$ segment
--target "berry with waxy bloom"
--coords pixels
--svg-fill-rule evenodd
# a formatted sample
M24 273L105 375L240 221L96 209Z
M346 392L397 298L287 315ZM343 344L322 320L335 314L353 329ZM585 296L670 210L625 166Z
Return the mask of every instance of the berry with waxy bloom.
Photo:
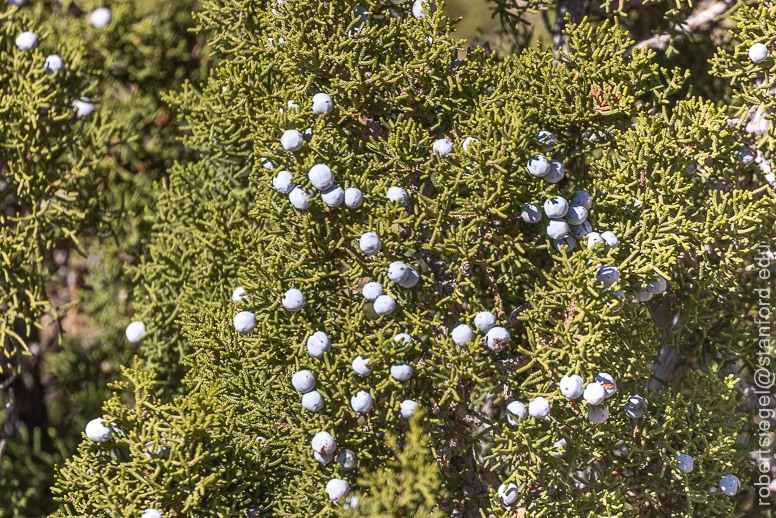
M313 112L317 115L323 115L332 111L333 107L333 100L328 94L324 93L318 93L313 96L312 101L312 108Z
M346 498L350 491L350 487L348 481L341 479L335 478L328 481L326 485L325 490L328 496L333 502L337 502L341 499Z
M541 155L535 155L529 159L526 167L529 173L533 176L538 177L542 177L546 175L550 172L550 162L545 156Z
M537 397L532 399L529 403L528 411L531 416L537 418L543 418L549 415L550 409L550 403L546 398L542 397Z
M556 135L548 131L544 130L540 130L537 135L537 139L547 147L555 145L556 140Z
M333 208L340 205L344 201L345 195L344 190L340 187L335 185L326 191L321 193L321 199L328 207Z
M624 410L626 415L631 418L636 419L643 417L645 413L647 406L646 401L640 396L632 396L628 398L625 404Z
M272 185L278 192L286 194L291 192L296 185L292 180L292 175L289 171L283 170L278 173L272 180Z
M429 8L430 12L434 13L436 9L435 3L431 2L430 8L428 0L415 0L412 7L412 12L413 16L417 19L421 19L426 17L426 14L423 12L424 8Z
M564 168L563 163L557 160L550 160L550 170L547 174L542 177L546 182L551 184L555 184L561 181L564 177Z
M247 301L248 299L246 295L245 296L245 291L243 287L237 287L233 292L231 298L232 301L237 302Z
M281 303L285 309L291 312L297 312L301 310L304 306L306 301L304 296L300 290L296 289L290 289L284 293Z
M735 496L740 489L741 485L740 480L736 476L731 474L726 474L720 481L719 486L723 493L729 496Z
M18 36L15 41L16 46L21 50L31 50L35 48L38 43L38 38L36 34L30 31L25 31Z
M328 166L324 164L316 164L311 167L308 173L308 177L313 187L321 191L326 191L334 186L334 174Z
M372 396L368 392L364 391L359 391L351 397L351 406L355 412L361 413L365 413L369 411L372 407L374 402Z
M239 313L234 317L233 321L234 327L236 331L242 334L246 334L251 332L254 330L256 321L254 313L245 311Z
M363 199L363 195L361 190L357 188L349 188L345 190L344 197L344 201L345 205L349 208L359 208L362 204Z
M694 468L694 461L692 457L686 454L681 454L677 456L677 468L682 471L686 473L692 472Z
M508 484L502 484L498 489L497 493L498 497L505 506L508 506L512 504L517 500L518 494L518 490L517 486L513 482Z
M334 453L330 453L325 455L322 455L317 452L314 452L314 459L318 462L325 465L329 463L333 460L334 456Z
M301 210L306 210L310 206L312 202L313 194L311 191L303 189L303 188L297 185L292 188L289 194L289 201L296 209Z
M587 240L587 247L588 249L592 248L597 245L601 244L605 244L606 242L601 235L597 232L591 232L586 236Z
M478 142L480 141L475 138L471 137L466 137L462 143L462 147L465 152L468 152L468 147L470 143L480 143Z
M308 370L304 369L295 373L292 378L292 385L295 389L304 394L310 392L315 388L316 382L314 374Z
M453 150L453 146L452 142L445 138L435 141L432 147L433 153L443 158L447 157Z
M591 422L596 424L600 424L604 422L609 418L610 414L608 408L604 407L592 407L588 413L588 417Z
M63 61L60 56L53 54L47 57L44 63L44 68L48 74L54 74L58 72L62 69L64 65Z
M612 286L616 282L619 280L619 272L616 267L609 265L602 265L597 272L596 277L597 282L603 286L605 290Z
M417 410L418 405L416 401L410 400L404 400L400 406L400 414L403 419L409 419L414 416Z
M518 426L518 420L526 419L527 411L526 406L522 402L516 401L512 401L507 405L506 412L507 420L511 426Z
M745 165L747 165L755 161L756 155L748 146L743 146L738 149L738 156L740 161Z
M767 47L763 44L758 42L752 45L748 51L748 55L751 61L755 63L759 63L763 61L768 57L770 53Z
M388 295L381 295L374 300L373 307L374 310L377 315L382 316L387 315L393 312L396 306L396 303L394 299Z
M130 343L138 343L146 333L146 327L144 323L140 321L134 321L129 324L126 329L125 333L127 338Z
M398 203L405 207L409 199L409 195L406 190L397 186L389 188L386 194L387 198L393 203Z
M97 418L90 421L85 428L85 433L88 439L94 442L106 442L111 439L112 433L111 428L103 424L103 419Z
M456 345L462 345L470 341L474 337L474 333L468 325L464 324L460 324L454 328L451 334L451 338Z
M592 203L592 199L590 195L585 191L579 190L569 202L573 205L581 205L587 209L590 210Z
M649 291L647 283L643 281L640 281L632 285L636 288L633 293L636 300L640 302L644 302L648 301L653 297L653 293Z
M420 280L420 276L414 268L410 267L408 273L407 278L397 283L403 288L408 289L414 287Z
M605 392L605 398L612 397L616 392L616 383L614 379L610 374L604 373L599 373L596 377L595 381L603 387Z
M352 367L354 371L357 374L361 376L366 376L370 375L373 369L367 364L372 360L369 358L365 358L358 356L352 361Z
M510 334L507 329L500 327L493 327L486 333L486 343L489 349L497 352L506 347L511 338Z
M401 345L409 345L413 341L411 336L408 334L404 333L400 333L395 336L394 335L393 341L399 343L401 343Z
M602 232L600 236L606 243L610 248L615 248L619 245L619 240L613 232L609 231Z
M574 374L570 376L566 375L561 379L559 384L561 393L567 398L572 400L577 399L582 395L584 391L583 384L584 382L581 376Z
M322 357L324 353L330 350L331 343L327 334L322 331L316 331L307 339L306 346L310 355L316 358Z
M378 235L374 232L368 232L363 234L362 234L359 240L359 247L363 253L369 256L375 255L377 253L381 250L382 244L380 239Z
M77 118L82 118L87 116L94 112L95 106L88 97L82 97L79 99L74 100L71 104L73 108L75 108Z
M474 323L481 333L486 333L495 325L496 321L496 317L491 313L487 311L484 311L477 314L474 318Z
M577 239L581 239L585 237L593 231L592 226L589 221L585 220L582 224L578 225L570 225L570 231L573 236Z
M317 412L324 407L324 400L321 394L317 391L311 391L303 394L301 403L304 409L311 412Z
M576 244L576 240L570 233L560 239L553 239L553 244L560 253L564 247L569 251L573 250Z
M406 280L409 274L409 267L404 263L400 261L396 261L391 263L388 270L387 275L390 280L397 283Z
M355 454L352 450L346 449L337 455L336 461L343 469L348 470L355 468L357 464L357 459Z
M312 450L322 455L327 455L333 453L336 449L337 445L336 441L330 433L325 431L321 431L314 436L311 442Z
M373 301L383 294L383 288L381 284L376 282L368 282L362 289L362 296L369 301Z
M588 214L588 210L582 205L575 204L570 206L566 215L566 219L570 226L578 226L585 222L587 218Z
M569 227L565 220L558 219L554 219L549 222L546 229L546 232L549 237L553 239L560 239L566 236L569 231Z
M539 205L528 203L524 203L521 213L521 219L527 223L532 223L530 224L538 223L542 218L542 214L541 209Z
M398 381L405 381L409 380L412 376L413 372L413 367L406 362L402 361L391 366L390 371L391 376Z
M102 28L106 26L110 23L112 17L111 12L108 8L101 7L95 10L91 15L90 20L93 26L98 29Z
M587 403L594 406L598 405L605 399L606 393L602 385L596 382L592 382L587 385L583 393L583 397Z
M563 218L568 213L569 207L568 201L558 195L556 197L545 201L543 206L545 214L551 219L556 219Z
M303 136L298 130L290 129L285 131L281 137L280 141L283 148L287 151L294 152L299 150L303 147L304 141Z
M654 280L647 282L646 289L654 294L660 294L665 292L667 286L667 282L665 278L658 274L656 274L656 280Z

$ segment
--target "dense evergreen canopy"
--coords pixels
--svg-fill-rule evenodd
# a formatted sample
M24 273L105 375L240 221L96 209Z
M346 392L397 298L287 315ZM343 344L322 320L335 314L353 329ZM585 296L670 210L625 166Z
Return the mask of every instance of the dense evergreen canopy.
M741 496L756 478L750 452L756 451L766 403L752 397L751 373L764 364L753 319L770 283L753 264L774 242L770 77L776 8L740 6L733 18L740 28L710 60L720 97L693 95L693 72L668 64L670 55L633 42L628 21L608 3L585 18L556 3L555 47L524 45L525 9L548 7L495 2L514 52L495 53L457 41L443 4L299 0L263 2L205 1L194 14L195 35L176 11L141 17L130 3L109 6L117 31L98 33L61 55L69 67L56 84L42 66L47 51L10 49L1 58L35 73L15 72L45 111L18 101L17 130L9 127L7 185L30 197L2 226L15 251L0 296L8 298L5 325L29 324L7 340L19 354L29 343L47 277L46 258L58 248L84 249L77 239L87 230L108 264L84 300L120 364L138 354L100 411L93 407L79 451L58 467L53 491L64 515L69 516L318 516L737 516L746 510ZM80 118L70 112L71 97L104 94L94 115ZM38 15L39 32L73 30L55 10ZM38 6L7 7L14 35ZM18 150L34 148L42 173L30 174ZM659 16L675 24L691 10L681 4ZM120 338L117 329L132 321L144 323ZM763 60L749 51L756 42L766 43ZM46 128L29 145L30 127ZM132 187L154 181L152 192ZM199 67L216 62L207 78Z

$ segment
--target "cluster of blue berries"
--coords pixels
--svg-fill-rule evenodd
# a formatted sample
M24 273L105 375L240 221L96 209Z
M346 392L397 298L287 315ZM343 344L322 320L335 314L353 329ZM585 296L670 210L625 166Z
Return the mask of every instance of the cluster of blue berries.
M577 374L563 376L559 384L559 388L562 395L572 401L582 397L590 406L588 413L588 419L595 424L600 424L606 421L610 415L609 409L601 404L607 399L611 397L616 393L617 388L616 381L609 373L599 373L594 380L585 386L583 378ZM550 412L550 404L544 397L538 397L531 400L527 408L525 404L519 401L513 401L507 405L506 416L510 425L516 426L529 415L537 419L545 418ZM630 396L624 405L624 412L627 417L636 420L644 416L647 408L647 402L640 396ZM518 499L518 487L514 482L502 483L495 494L504 506L511 506ZM735 475L727 474L720 480L719 487L726 495L734 496L740 488L740 481ZM694 459L688 454L679 454L675 461L675 467L686 474L694 470Z
M587 238L587 249L600 244L605 244L611 248L615 248L619 242L617 237L611 230L600 233L594 231L588 220L589 213L592 205L592 198L586 191L578 191L570 201L558 196L545 202L543 206L544 212L549 220L546 230L547 235L551 238L556 249L560 250L565 246L569 252L574 249L578 240ZM542 178L549 183L558 183L564 176L564 164L556 159L549 160L545 155L535 155L528 160L527 169L532 176ZM532 224L539 223L542 219L542 209L537 204L527 203L522 208L521 217L524 222ZM537 137L548 148L554 146L556 139L555 135L547 131L540 131Z
M570 400L575 400L582 397L591 407L588 413L588 419L592 422L598 424L605 422L608 418L610 414L608 408L601 405L605 399L612 397L616 391L616 383L613 377L606 373L599 373L593 381L584 386L584 381L581 376L576 374L569 376L564 376L559 383L561 394ZM646 404L642 398L630 398L634 400L638 399L643 403L643 407L634 408L634 415L640 412L642 417Z
M324 397L315 389L315 375L307 369L294 374L292 385L302 393L302 406L306 411L316 412L324 407ZM500 351L511 338L506 328L495 326L496 317L488 312L482 312L475 316L474 324L484 336L485 342L491 350ZM375 313L380 316L392 314L396 307L396 300L385 292L382 284L374 281L366 284L361 291L364 298L371 303ZM404 289L411 289L421 281L419 271L413 266L401 261L395 261L390 264L386 273L387 279ZM333 460L337 441L327 432L320 432L313 440L313 450L315 459L324 464ZM310 171L310 180L314 187L325 194L333 188L334 177L328 167L314 166ZM323 331L316 331L307 339L307 349L311 356L319 358L331 349L330 337ZM359 237L358 248L367 256L376 256L382 249L382 241L376 232L366 232ZM351 397L351 408L361 414L370 411L375 403L372 397L367 391L359 391ZM407 361L400 361L390 366L390 376L398 382L408 381L412 377L414 369ZM327 493L334 502L349 494L348 481L333 478L326 486ZM386 196L390 202L404 206L409 202L409 193L398 185L388 189ZM453 341L460 346L475 337L469 325L461 324L451 334ZM291 312L302 308L303 298L300 293L290 294L299 290L288 290L282 305ZM360 376L369 376L372 372L371 359L358 356L352 362L353 371ZM439 139L432 144L432 153L445 159L453 150L453 144L447 139ZM403 419L410 419L417 411L418 403L408 399L400 404L399 413ZM336 457L338 462L345 469L356 466L356 454L348 449ZM274 188L294 192L289 172L286 176L278 175L273 181ZM282 137L281 142L287 150L294 150L301 146L301 136L294 134ZM252 313L245 312L246 324L241 332L250 332L255 324ZM407 333L400 333L393 340L406 346L412 339ZM465 148L476 139L469 137L464 143ZM239 313L235 318L235 327L238 327ZM356 207L361 205L360 190ZM297 208L301 208L292 197L291 201ZM293 300L302 301L293 303L289 306Z
M592 197L585 191L579 190L570 201L558 196L545 202L543 206L544 213L550 220L545 231L553 241L554 246L560 251L564 247L569 251L573 250L578 240L587 239L587 249L600 245L615 249L619 243L618 237L612 231L596 232L588 220L592 204ZM557 183L563 176L563 164L556 160L549 160L543 155L535 155L529 159L526 167L530 175L544 178L551 183ZM666 288L666 279L656 273L653 277L639 281L633 285L632 302L636 303L649 301L654 294L662 294ZM609 265L602 265L597 272L596 279L606 289L619 280L620 273L616 267ZM521 219L527 223L534 224L542 221L542 209L536 204L524 203L521 213ZM549 148L555 144L556 136L545 130L538 132L537 139ZM621 299L627 298L621 289L614 293ZM620 303L613 306L613 310L620 310L624 304Z
M293 374L291 382L292 386L302 394L302 407L308 412L318 412L325 406L324 396L316 389L316 377L310 370L304 369ZM335 459L336 441L329 432L321 431L313 439L311 444L314 457L319 463L326 464ZM307 352L314 358L322 358L326 352L331 351L331 338L323 331L316 331L309 336L306 343ZM286 291L281 301L283 308L291 312L298 312L305 306L305 297L297 288ZM336 502L349 494L350 487L348 482L334 477L326 484L326 491L330 499ZM350 403L353 410L358 413L368 413L374 405L374 398L367 392L362 390L352 395ZM242 334L251 333L255 327L255 314L244 310L234 317L234 328ZM390 376L398 382L408 381L413 373L413 367L406 362L402 361L390 366ZM413 269L402 264L394 263L389 269L388 277L398 283L405 282L412 277ZM345 471L357 467L356 453L346 449L336 455L336 461ZM352 368L358 376L369 376L372 372L371 359L358 356L352 361ZM407 420L416 413L417 403L411 400L404 400L400 406L400 415ZM375 300L382 296L382 287L377 283L369 283L361 292ZM231 296L234 301L246 300L244 288L238 287ZM405 345L412 341L409 335L403 333L396 336L394 340ZM415 272L416 282L420 279Z
M335 184L335 177L330 167L325 164L315 164L308 172L308 177L313 187L320 192L322 201L331 209L344 203L349 208L355 209L361 206L363 199L363 193L357 188L351 188L345 189ZM304 189L293 181L293 174L286 170L282 170L272 180L272 185L279 193L288 194L290 203L298 210L306 210L311 206L314 195L313 191ZM281 145L285 151L296 152L302 149L306 137L296 129L289 129L284 132L280 139ZM316 93L312 99L312 111L317 115L323 115L331 112L333 108L333 101L327 93ZM265 167L271 169L273 164L265 161ZM312 130L308 129L305 133L311 135ZM291 100L289 106L297 107Z
M475 326L484 337L483 339L486 345L491 351L498 352L502 350L508 344L511 339L511 335L507 329L500 326L496 326L496 316L486 310L475 315L473 322ZM467 324L460 324L455 327L451 333L451 337L454 343L461 346L475 338L474 332Z
M38 36L34 32L28 31L24 31L16 38L15 43L18 48L23 51L30 51L37 47L39 40ZM108 25L111 20L111 11L107 8L102 7L93 11L89 17L90 22L95 28L100 29ZM71 105L75 110L77 118L82 118L88 116L95 110L95 106L88 97L82 97L73 101ZM62 70L64 63L61 57L55 53L46 57L44 64L44 69L49 74L55 74ZM24 0L15 0L12 4L19 6L25 4Z

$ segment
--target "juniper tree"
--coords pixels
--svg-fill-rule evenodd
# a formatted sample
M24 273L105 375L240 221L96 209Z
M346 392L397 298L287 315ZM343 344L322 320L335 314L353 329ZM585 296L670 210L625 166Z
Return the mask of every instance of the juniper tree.
M27 5L21 2L6 5L6 73L21 84L6 86L10 109L36 111L37 115L8 117L6 147L9 161L17 157L10 150L29 155L5 165L11 170L25 160L56 160L75 169L76 176L53 169L46 183L35 177L23 180L15 170L5 173L4 187L7 224L18 234L25 232L38 241L36 246L15 244L6 230L7 249L21 256L7 257L8 277L18 279L19 286L10 286L2 292L10 310L5 313L1 336L24 347L27 330L40 315L45 299L43 280L23 271L27 264L40 264L43 256L66 239L75 240L74 224L116 234L115 220L130 221L148 195L140 193L181 154L179 146L169 146L178 136L170 133L170 112L162 110L161 89L176 87L200 62L191 55L194 38L181 40L188 26L180 17L189 18L193 3L174 8L160 4L156 13L145 12L130 2L115 2L110 15L112 25L96 28L89 21L95 6L38 2ZM61 212L59 224L48 226L37 217L29 217L33 205L38 211ZM70 103L62 114L72 112L82 135L71 130L57 110L55 103ZM28 142L10 132L16 126L21 133L25 123L42 129L26 138L37 140ZM30 48L22 51L15 42L18 35L30 32ZM35 84L20 79L34 72L38 80ZM148 48L143 42L161 42L161 47ZM125 232L138 232L137 224L121 229ZM45 137L55 149L41 148ZM19 322L26 326L23 333L13 327ZM57 126L46 125L49 119L58 122ZM19 91L28 91L28 97L19 96ZM16 224L16 219L26 217L23 224ZM56 194L60 201L48 203ZM101 99L87 98L101 93ZM63 152L69 144L72 153Z
M168 402L152 400L149 376L127 371L144 394L128 406L115 396L95 423L111 435L104 443L87 438L59 473L56 490L68 516L135 516L149 509L176 516L452 515L457 516L734 516L739 482L750 489L752 437L739 441L750 416L736 411L745 401L723 369L749 351L752 274L747 272L760 245L773 243L772 190L748 156L725 108L691 96L675 101L690 75L658 66L653 50L636 47L616 24L568 23L560 53L541 46L500 59L473 48L458 62L462 44L449 36L455 26L438 5L333 2L207 2L198 16L201 30L211 30L210 49L224 60L199 95L188 89L179 105L191 126L188 141L207 158L190 169L174 167L172 177L199 178L208 186L206 203L196 201L191 180L169 194L156 228L154 250L135 271L157 279L146 283L149 349L168 361L187 351L185 393ZM649 367L667 344L684 357L698 357L708 372L689 372L684 379L660 380ZM190 236L181 230L188 213L199 223ZM747 56L738 51L732 59L751 72ZM249 172L250 190L236 179ZM179 257L173 276L162 274ZM229 299L237 285L246 291Z
M57 345L59 318L73 312L73 304L84 270L110 288L77 293L86 301L75 312L96 308L92 316L102 324L127 311L127 301L118 287L122 279L120 252L138 250L138 236L145 231L138 216L153 199L151 185L179 158L185 158L177 141L177 123L161 100L161 90L177 88L185 77L196 77L203 63L196 50L203 37L190 33L192 2L62 2L37 1L3 3L3 62L2 170L0 178L0 269L0 340L2 344L3 427L0 433L0 474L1 486L19 488L0 491L0 515L42 515L51 510L52 500L45 497L53 477L53 459L66 457L75 444L72 428L82 428L78 410L85 408L90 415L109 394L104 384L114 376L108 373L133 355L124 341L111 341L105 325L99 348L72 336ZM90 259L78 266L77 255L90 255ZM56 285L71 277L63 291ZM58 293L72 291L63 299Z

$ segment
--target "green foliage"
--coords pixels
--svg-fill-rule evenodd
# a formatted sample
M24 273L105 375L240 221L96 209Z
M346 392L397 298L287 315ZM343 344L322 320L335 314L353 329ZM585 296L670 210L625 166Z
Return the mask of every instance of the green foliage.
M130 383L120 382L113 385L115 390L132 392L134 396L128 403L115 394L106 405L104 419L114 429L109 443L99 445L86 441L79 446L80 459L68 461L64 467L57 470L59 480L73 480L55 492L65 493L63 513L67 516L133 516L142 514L147 509L166 509L189 516L228 516L245 505L232 497L234 491L260 494L267 462L254 437L236 441L232 435L234 424L234 411L213 398L216 387L205 389L195 398L177 398L166 404L160 404L153 396L155 389L152 377L137 370L137 363L134 370L124 370Z
M85 122L76 120L70 103L83 95L90 95L96 81L88 69L79 65L80 50L74 42L54 43L58 38L48 19L55 2L37 2L34 6L23 8L3 6L2 31L5 36L0 59L3 63L0 96L3 100L0 159L3 165L0 181L0 205L4 208L0 218L0 244L2 273L0 277L0 307L4 308L0 321L0 342L12 344L3 351L7 355L18 347L26 347L26 338L46 307L45 281L47 276L46 253L67 240L77 244L89 217L78 201L80 184L95 182L91 170L83 164L87 139ZM15 47L16 36L32 28L41 41L35 50L25 51ZM45 55L59 53L70 64L59 73L50 76L44 68Z
M637 516L639 508L651 513L668 507L675 516L696 516L702 513L719 516L733 516L733 502L719 491L709 495L708 488L716 486L721 477L747 463L747 454L753 442L736 443L735 434L741 431L748 419L746 415L734 413L741 401L732 388L738 382L731 376L723 381L692 371L685 385L686 395L681 392L674 398L668 391L647 398L648 412L638 420L626 418L617 409L623 406L629 396L614 396L615 402L609 404L613 414L605 426L590 423L585 412L564 398L553 401L553 421L525 420L512 430L497 429L489 462L502 476L505 483L514 482L518 485L519 499L554 516L574 515L621 516ZM647 394L643 381L634 379L618 384L618 392ZM675 458L680 454L687 454L694 458L694 470L689 475L675 468ZM500 517L512 516L512 511L496 505L489 511ZM540 488L554 488L544 492Z
M201 307L205 301L228 300L236 286L237 270L248 259L246 251L257 245L253 235L245 230L249 204L255 190L235 173L236 167L222 168L206 158L197 164L177 165L170 170L170 176L157 186L158 198L154 212L149 215L153 222L146 245L146 253L130 271L137 286L135 290L134 319L143 321L147 327L147 333L140 347L145 367L160 376L168 390L176 391L184 370L181 362L191 353L177 323L186 309Z
M358 480L359 486L364 488L367 492L350 500L350 505L344 506L340 515L346 517L371 517L400 516L410 518L439 518L446 515L437 506L446 496L442 481L442 477L434 457L428 447L430 437L422 428L423 412L419 413L409 421L409 429L400 443L398 435L390 433L385 437L389 448L397 452L396 457L374 472L365 473Z
M52 428L45 431L35 427L30 434L25 430L20 440L4 442L0 447L3 454L0 466L0 485L3 489L0 499L3 517L43 516L52 511L51 500L48 495L48 490L54 483L54 462L64 462L70 454L70 445L58 435L56 429Z
M735 35L738 44L733 48L721 48L711 60L713 74L728 80L735 91L737 101L734 105L738 119L738 128L758 138L757 147L772 153L774 149L774 130L772 124L762 119L764 114L769 114L776 104L773 95L773 79L767 74L773 63L774 32L776 34L776 7L761 3L755 6L741 6L732 18L736 22L738 31ZM760 63L753 63L748 56L749 48L756 43L766 44L770 52L770 56Z
M144 209L154 204L153 185L177 159L187 158L178 140L178 122L160 96L163 90L179 88L186 78L198 79L209 59L203 51L204 37L191 33L193 2L133 1L62 3L35 0L18 7L9 4L1 6L4 40L0 52L3 108L0 118L2 169L0 175L0 339L5 353L18 368L30 345L42 365L47 409L34 408L44 401L26 399L5 384L3 402L20 409L21 421L7 421L2 434L7 441L0 476L19 490L0 491L0 516L42 516L55 509L50 492L54 462L61 462L74 449L83 427L109 394L106 385L135 352L124 336L125 319L132 310L126 295L131 289L122 272L122 259L141 254L140 239L148 231L141 219ZM43 342L42 317L75 321L85 320L81 311L90 315L84 336L70 336L58 343ZM77 292L81 303L54 295L62 268L71 270L62 277L84 275L87 285ZM94 28L88 17L96 7L109 7L113 21L103 29ZM22 52L15 45L16 36L29 29L41 39L36 49ZM84 95L94 101L95 113L79 119L70 104ZM61 55L65 67L57 74L47 74L43 64L49 54ZM29 428L23 416L33 410L49 417L43 428ZM54 252L70 259L66 265L54 260ZM85 266L77 261L77 254L90 255ZM93 338L88 324L99 326L100 332ZM19 380L38 374L21 372Z
M174 88L202 64L191 50L197 38L186 33L194 3L156 4L146 11L131 1L110 2L112 21L108 28L94 29L77 6L35 1L21 7L4 7L8 14L3 18L5 39L3 97L7 99L3 129L3 203L2 238L4 286L0 302L8 307L0 326L0 339L8 338L24 349L31 328L49 305L44 287L50 273L50 255L54 249L85 247L84 236L88 228L113 236L130 234L135 241L139 230L137 215L151 198L150 185L181 153L175 142L178 125L161 103L160 89ZM84 96L93 98L97 108L90 120L76 118L70 102ZM35 31L42 42L33 51L20 51L14 44L15 36L26 30ZM49 75L42 66L48 54L59 54L66 64L61 72Z
M636 48L616 23L568 25L566 46L558 55L543 46L501 60L474 49L456 64L461 44L449 37L455 25L438 10L415 20L408 4L363 3L372 16L366 21L354 14L352 1L206 2L197 18L220 65L208 80L167 97L188 123L184 142L202 156L196 164L177 163L156 187L159 202L146 213L152 226L147 253L132 269L136 309L150 330L141 347L147 365L169 384L161 389L139 370L130 372L136 400L128 406L116 395L105 406L105 419L118 427L111 443L86 442L58 474L56 490L68 516L132 516L151 506L173 515L319 517L336 515L460 516L657 516L737 515L736 500L710 490L724 474L735 473L749 489L751 441L737 441L751 426L725 367L749 354L747 316L752 308L750 265L758 245L773 242L773 193L753 165L739 161L740 134L728 126L725 109L681 93L688 74L658 66L654 51ZM560 246L546 235L546 221L533 225L520 217L524 204L574 196L581 188L591 194L590 224L618 235L619 246ZM361 208L327 207L314 190L309 209L297 210L270 180L285 169L301 189L312 189L307 171L317 163L329 164L340 187L361 189L365 198ZM603 424L591 423L588 403L570 401L557 390L562 376L576 373L591 382L600 371L614 375L619 389L603 406L612 414ZM666 344L712 371L707 376L690 372L679 394L650 390L651 364ZM451 333L487 310L512 334L505 347L488 349L479 330L468 343L454 344ZM309 440L321 430L337 439L337 452L355 451L357 468L316 461ZM316 413L304 410L290 378L302 368L312 371L326 406ZM501 409L512 400L527 402L544 396L553 408L546 418L529 417L511 426ZM565 163L565 176L556 184L528 175L525 164L538 153ZM381 317L360 291L368 281L380 282L397 309ZM386 278L392 262L404 261L420 274L420 283L406 289ZM347 480L359 501L331 502L323 488L332 478ZM299 151L282 151L278 141L286 129L311 133ZM317 330L328 334L332 348L318 359L307 352L306 341ZM647 399L647 414L635 423L620 410L633 394ZM364 232L377 232L383 245L379 254L367 257L358 247ZM661 274L668 290L640 303L636 292ZM495 494L501 483L517 483L519 499L507 510ZM311 111L311 97L320 91L333 97L333 111L320 116ZM232 319L241 310L253 313L257 323L251 333L237 334ZM404 399L429 411L408 426L398 411ZM292 288L302 291L307 303L296 313L283 306L283 293ZM357 390L370 393L375 406L360 415L348 403ZM620 278L605 290L595 278L603 264L617 266ZM686 476L671 467L678 452L694 456L696 470ZM359 377L350 366L357 355L371 359L372 375ZM397 381L389 368L403 361L415 368L410 380ZM406 188L410 198L404 207L385 198L391 186ZM452 140L454 150L445 158L430 151L440 137ZM535 137L542 128L558 135L555 146L545 146ZM238 285L245 287L247 299L229 303L229 294ZM170 448L169 456L152 455L158 445Z

